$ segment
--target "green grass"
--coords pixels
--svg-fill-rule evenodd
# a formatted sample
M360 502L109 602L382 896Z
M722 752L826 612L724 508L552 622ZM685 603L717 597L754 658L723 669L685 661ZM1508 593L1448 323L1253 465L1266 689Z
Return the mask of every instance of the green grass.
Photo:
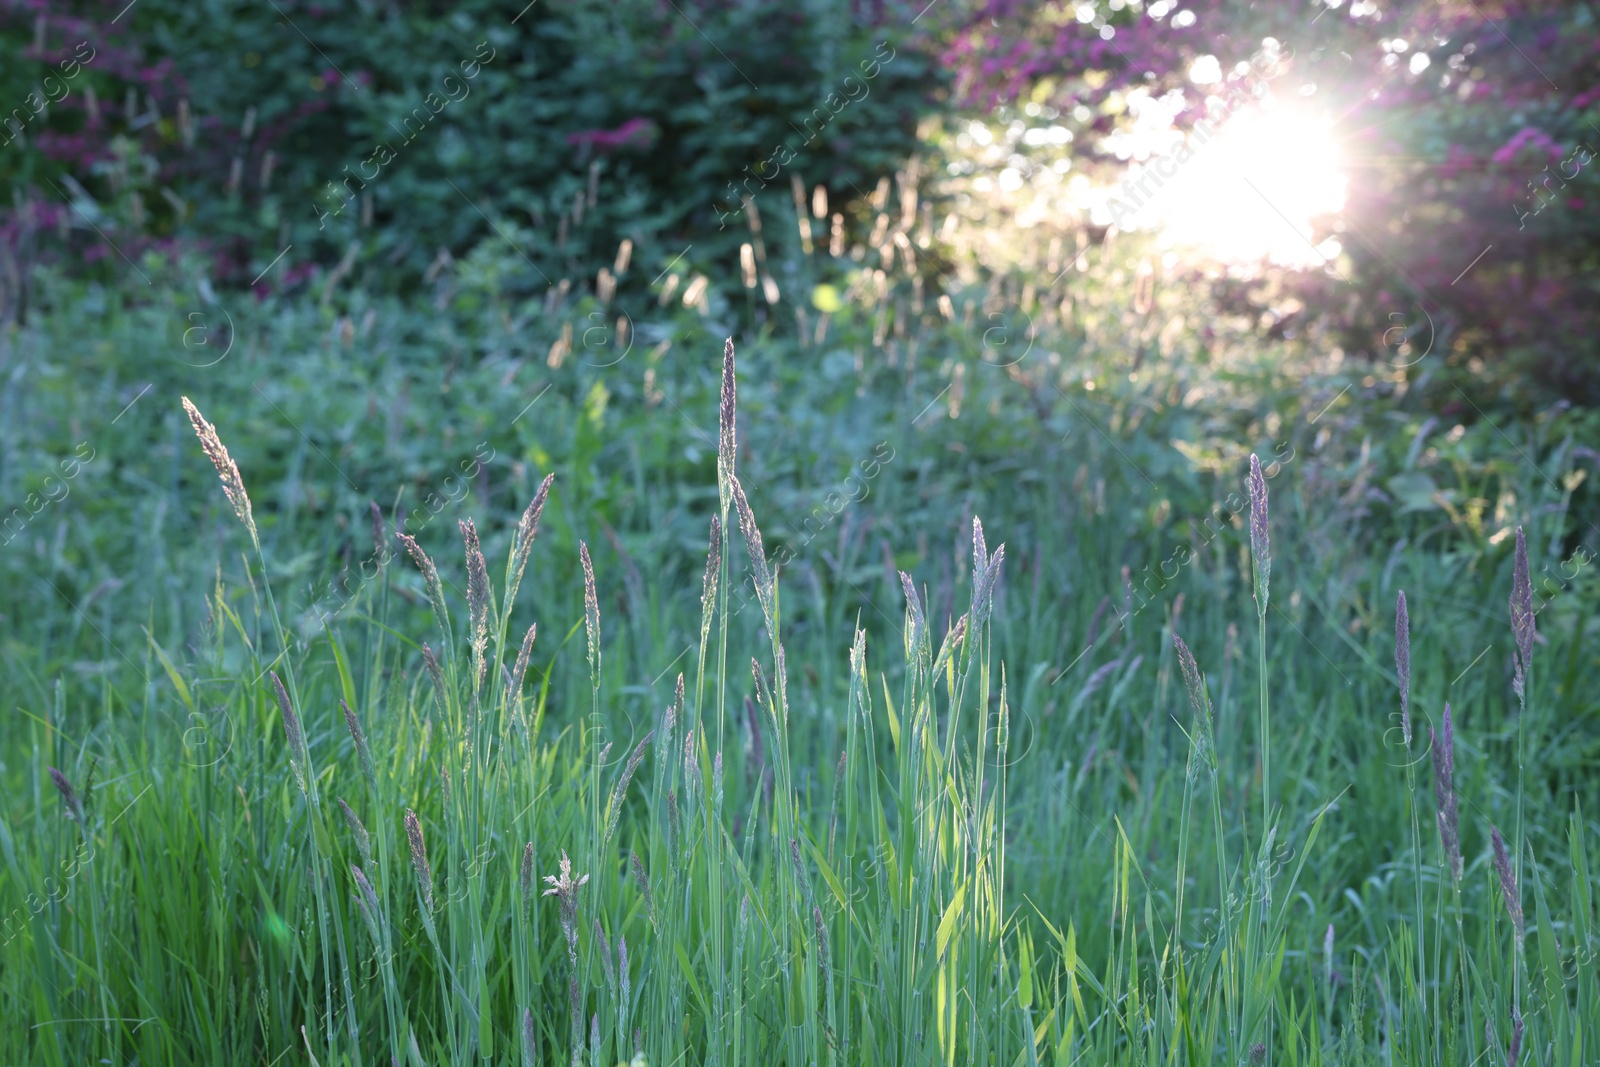
M623 362L545 359L563 324L590 314L461 284L436 309L267 303L235 308L238 348L210 370L150 355L151 340L188 306L170 281L143 303L57 286L53 311L10 337L0 490L19 503L83 440L95 455L0 554L4 610L0 923L0 1063L627 1063L638 1040L650 1064L1249 1063L1441 1064L1502 1062L1518 1014L1525 1060L1591 1063L1600 1022L1590 847L1596 838L1595 580L1586 558L1585 411L1436 426L1391 383L1216 317L1211 343L1188 327L1152 342L1148 313L1129 308L1120 249L1073 283L1070 311L1013 272L958 284L950 322L898 275L854 290L821 341L770 328L740 342L736 448L719 447L722 313L655 312ZM1508 598L1515 526L1526 529L1540 612L1525 712L1510 691ZM1442 863L1426 737L1452 706L1465 873L1458 889ZM212 421L242 470L260 543L237 521L177 401L183 393ZM1252 450L1265 461L1271 514L1271 594L1255 600L1242 472ZM1400 743L1392 610L1400 588L1410 601L1412 746ZM995 310L1033 316L1032 350L1009 369L983 341ZM1517 943L1489 848L1491 823L1513 848L1527 938ZM399 543L372 544L369 498L435 561L436 590ZM518 589L518 521L547 473L555 479ZM495 580L479 598L456 523L471 519ZM1192 704L1172 635L1183 635L1204 674ZM1161 315L1198 315L1175 278L1156 294ZM531 623L538 626L523 686L506 681ZM546 897L565 853L583 888ZM73 786L81 819L49 779L52 766Z

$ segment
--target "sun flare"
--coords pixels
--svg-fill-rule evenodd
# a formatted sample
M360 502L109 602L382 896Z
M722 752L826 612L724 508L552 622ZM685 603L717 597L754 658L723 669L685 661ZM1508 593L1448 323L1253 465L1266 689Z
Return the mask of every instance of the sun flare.
M1181 134L1167 128L1166 151L1145 150L1135 155L1127 178L1111 193L1102 209L1105 219L1123 228L1156 231L1163 246L1231 264L1269 263L1294 267L1315 266L1336 257L1341 249L1336 239L1315 240L1312 221L1343 209L1347 184L1337 142L1328 128L1313 115L1269 99L1264 107L1253 103L1230 116L1212 131Z

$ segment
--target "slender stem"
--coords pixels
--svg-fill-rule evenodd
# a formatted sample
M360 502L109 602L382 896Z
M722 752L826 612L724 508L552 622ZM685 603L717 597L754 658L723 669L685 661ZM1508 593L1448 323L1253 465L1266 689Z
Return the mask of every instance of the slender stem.
M1264 840L1271 822L1271 750L1270 746L1265 612L1264 608L1258 612L1258 625L1259 729L1261 752L1263 821L1261 832Z
M1415 784L1415 771L1409 746L1406 747L1407 801L1410 817L1416 910L1419 1000L1423 1013L1427 1015L1427 995L1425 933L1425 915L1423 903L1420 833L1417 812L1417 796Z

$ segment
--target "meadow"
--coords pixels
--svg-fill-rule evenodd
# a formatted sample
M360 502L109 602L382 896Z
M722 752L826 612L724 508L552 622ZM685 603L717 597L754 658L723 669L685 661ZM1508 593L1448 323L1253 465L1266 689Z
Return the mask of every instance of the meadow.
M1596 608L1590 412L1423 402L1458 379L1443 354L1395 363L1354 358L1314 331L1279 339L1199 298L1201 276L1128 237L1093 245L1062 269L1059 234L1023 234L1001 259L961 246L904 201L879 188L871 248L829 250L804 213L745 220L778 282L725 290L619 254L610 277L648 290L622 314L605 279L529 296L511 240L438 272L427 298L207 295L184 263L147 256L148 289L41 276L41 312L5 335L3 589L0 1062L52 1064L1321 1064L1591 1064L1600 1029L1591 849L1597 842ZM940 298L913 265L942 247L949 258Z

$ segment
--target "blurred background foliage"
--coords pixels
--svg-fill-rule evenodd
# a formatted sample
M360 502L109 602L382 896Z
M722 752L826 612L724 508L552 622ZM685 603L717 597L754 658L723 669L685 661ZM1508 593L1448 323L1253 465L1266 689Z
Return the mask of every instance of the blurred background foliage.
M296 249L283 276L260 283L282 290L331 270L354 248L346 273L359 285L398 292L414 289L428 270L515 223L529 287L567 276L588 276L612 259L619 239L698 248L706 261L737 262L739 189L789 194L791 172L848 200L913 154L918 119L943 95L943 79L909 28L902 6L849 0L805 0L781 9L717 0L678 7L655 0L530 4L521 12L503 3L246 3L145 1L114 22L116 4L7 2L0 9L0 43L16 57L0 75L0 98L20 105L82 40L95 51L59 102L29 121L0 162L0 177L14 192L7 219L13 258L78 263L108 260L107 235L132 259L145 248L201 250L217 283L245 285L287 244ZM787 167L770 162L788 145Z

